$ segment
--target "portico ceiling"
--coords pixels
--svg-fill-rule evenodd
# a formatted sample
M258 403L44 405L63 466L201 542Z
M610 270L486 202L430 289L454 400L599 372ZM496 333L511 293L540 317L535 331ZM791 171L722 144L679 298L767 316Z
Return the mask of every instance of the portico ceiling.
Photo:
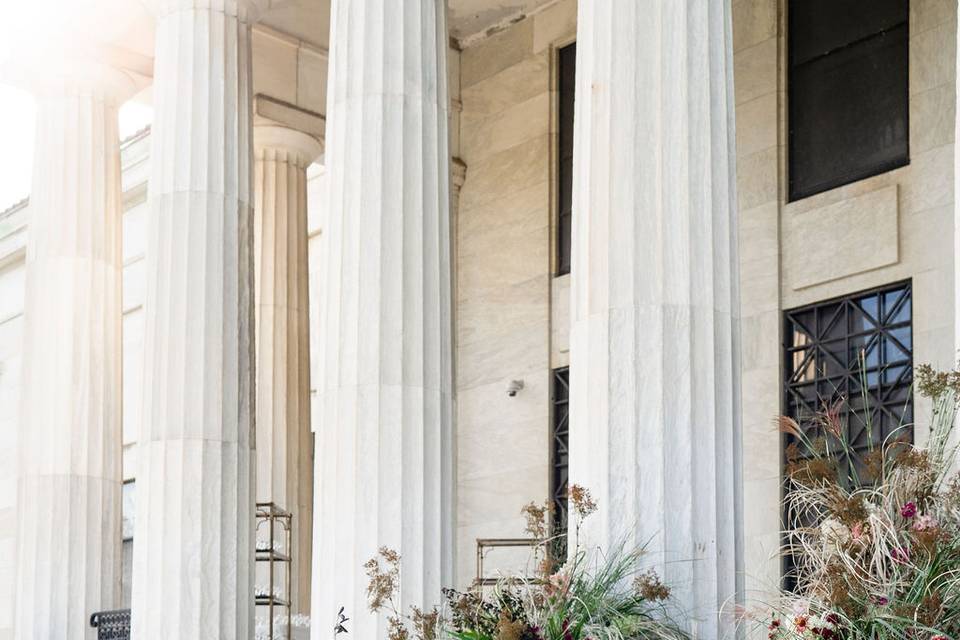
M491 29L495 30L502 26L535 12L548 5L555 3L558 0L448 0L448 26L452 37L464 44L481 37Z
M460 42L474 40L483 36L488 30L495 29L532 13L558 0L448 0L448 25L451 36ZM272 28L285 33L319 48L326 48L329 40L330 14L330 0L286 0L267 13L261 22Z

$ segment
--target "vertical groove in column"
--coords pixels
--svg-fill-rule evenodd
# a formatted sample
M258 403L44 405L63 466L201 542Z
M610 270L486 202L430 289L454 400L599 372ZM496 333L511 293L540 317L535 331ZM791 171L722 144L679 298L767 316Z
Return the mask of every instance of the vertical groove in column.
M257 501L273 501L293 514L293 601L296 612L308 612L310 607L313 485L310 416L310 365L308 285L306 168L322 152L318 141L304 133L281 127L258 125L255 129L256 162L255 167L255 235L257 378Z
M367 613L363 563L385 545L403 555L402 605L432 606L452 576L451 444L452 440L449 218L449 156L447 122L445 1L333 0L326 156L330 195L323 329L324 385L319 394L321 416L316 448L317 485L314 552L317 556L313 595L314 638L324 638L341 604L352 619L351 633L364 638L385 638L385 617Z
M16 638L70 639L92 637L87 625L91 612L118 607L120 598L121 410L121 220L119 141L117 127L117 106L134 88L125 75L92 63L71 77L47 81L38 92L30 230L27 250L21 424L19 432L18 505L14 621Z
M133 594L133 636L139 640L175 638L248 638L253 634L254 371L252 151L250 18L255 5L247 0L167 0L158 2L148 236L143 418L138 446L138 515L135 532Z
M584 528L585 539L606 549L650 541L648 558L663 574L701 637L718 637L730 620L718 622L715 611L738 596L740 508L739 442L739 334L732 148L732 82L729 2L703 3L696 0L656 1L642 11L630 0L581 4L578 26L573 255L571 293L571 480L594 489L602 511Z

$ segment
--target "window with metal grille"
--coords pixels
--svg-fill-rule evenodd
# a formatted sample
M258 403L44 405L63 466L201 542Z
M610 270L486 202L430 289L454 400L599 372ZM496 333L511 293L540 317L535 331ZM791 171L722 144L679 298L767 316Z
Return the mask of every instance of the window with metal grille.
M558 62L558 87L559 99L558 128L558 165L557 169L558 191L557 207L558 211L556 240L557 244L557 261L556 276L570 273L571 263L572 202L573 175L573 152L576 46L572 44L559 49Z
M552 422L551 445L551 480L550 484L552 500L554 508L554 520L553 525L555 534L565 531L567 522L567 495L569 460L569 367L554 370L552 378Z
M840 478L866 479L863 455L889 438L913 440L912 292L910 282L905 282L784 312L784 412L798 422L806 437L812 442L824 437L829 444L834 438L810 420L826 406L838 408L843 437L850 445L850 456L831 444ZM789 556L784 558L785 583L789 588L793 583L793 562ZM794 523L805 519L785 511L786 523ZM785 448L794 443L794 437L784 436Z
M909 164L908 33L909 0L792 0L788 6L789 191L791 200L796 200L902 166Z
M121 525L122 545L121 600L122 606L129 607L131 603L132 593L133 535L134 537L136 502L136 485L134 480L126 480L122 486Z

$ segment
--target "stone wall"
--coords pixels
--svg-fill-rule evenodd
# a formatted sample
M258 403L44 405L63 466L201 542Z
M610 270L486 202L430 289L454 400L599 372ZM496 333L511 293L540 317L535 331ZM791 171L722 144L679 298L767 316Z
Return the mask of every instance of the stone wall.
M913 281L914 363L929 362L944 368L954 363L953 165L956 45L956 4L947 0L913 0L910 8L910 165L795 202L787 203L786 0L735 0L734 29L738 179L741 248L746 587L753 596L775 589L779 581L778 542L780 482L780 437L770 425L781 409L781 311L906 279ZM926 438L922 427L929 413L922 400L917 404L918 442Z
M476 539L523 536L522 506L531 501L543 502L548 496L550 412L552 253L555 80L555 46L574 40L576 2L565 0L461 51L460 82L462 109L459 141L461 157L467 165L466 180L462 188L456 237L458 446L457 554L457 583L465 586L475 577ZM506 396L507 384L514 379L524 381L526 387L514 398ZM491 565L521 559L499 555L500 561L491 556Z

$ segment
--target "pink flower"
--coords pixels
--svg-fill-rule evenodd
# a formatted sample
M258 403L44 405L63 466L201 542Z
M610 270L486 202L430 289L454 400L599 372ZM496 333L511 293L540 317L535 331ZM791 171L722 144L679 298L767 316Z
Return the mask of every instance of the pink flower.
M912 529L916 531L922 531L935 529L939 526L937 521L932 515L924 514L917 518L917 520L912 524Z
M917 512L917 508L915 503L911 501L903 505L900 511L901 516L907 519L910 519L916 516Z
M892 550L891 556L894 562L898 564L904 564L909 561L910 557L909 549L905 547L897 547Z
M544 589L549 597L556 594L565 592L569 588L570 580L570 576L564 572L558 572L551 575L548 579Z
M946 637L948 636L940 635L933 635L935 636L931 636L930 640L950 640Z
M855 541L859 541L863 539L865 534L864 528L864 524L861 522L857 522L850 530L851 534L851 538Z

